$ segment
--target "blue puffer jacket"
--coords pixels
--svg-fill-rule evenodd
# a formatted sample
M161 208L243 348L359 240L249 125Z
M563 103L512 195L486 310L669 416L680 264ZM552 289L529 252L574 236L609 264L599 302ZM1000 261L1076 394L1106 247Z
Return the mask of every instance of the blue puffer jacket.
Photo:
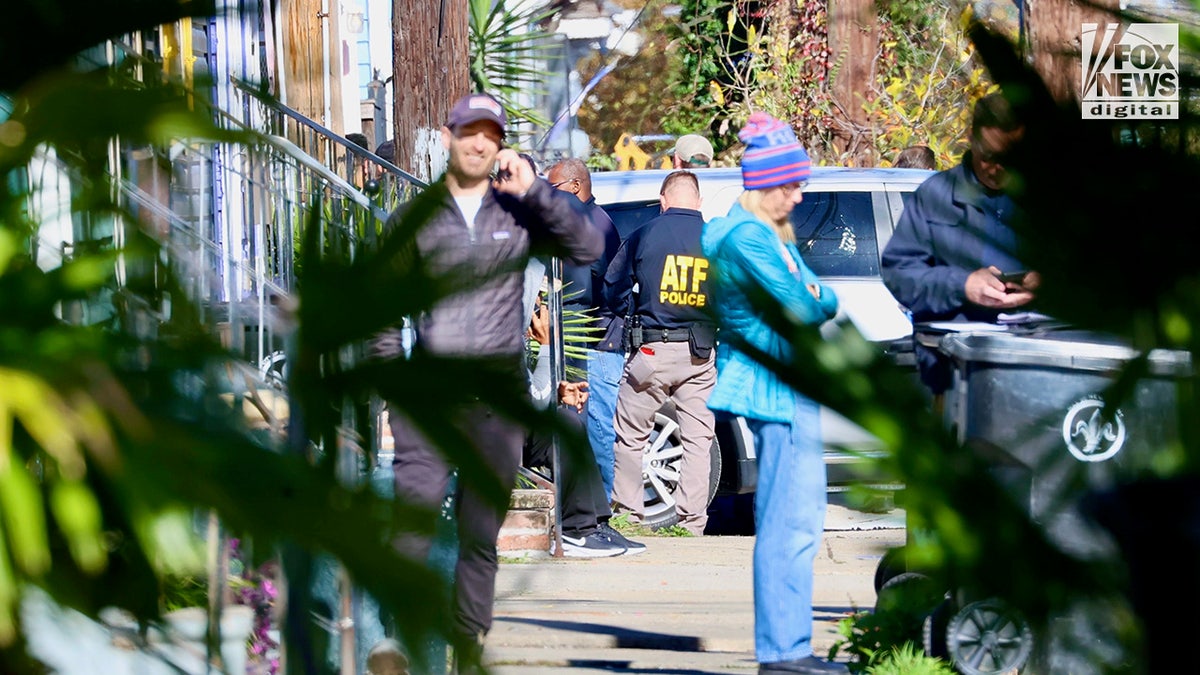
M805 286L819 283L817 277L804 263L796 247L782 242L771 227L736 203L727 216L713 219L704 226L701 240L703 251L711 265L710 288L722 335L717 354L718 379L707 405L712 409L771 422L790 423L794 417L795 393L765 367L743 352L731 346L729 337L735 335L748 344L786 362L791 360L791 346L756 314L747 296L756 288L762 288L799 322L815 325L833 318L837 309L837 298L831 289L822 286L818 301ZM796 264L797 273L790 271L785 254Z

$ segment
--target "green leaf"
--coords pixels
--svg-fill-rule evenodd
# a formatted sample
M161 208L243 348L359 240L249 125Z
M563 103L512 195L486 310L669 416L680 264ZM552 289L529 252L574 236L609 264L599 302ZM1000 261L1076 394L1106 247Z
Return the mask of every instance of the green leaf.
M66 539L72 557L84 573L95 574L104 569L107 563L107 555L102 534L102 519L99 503L90 488L81 481L64 479L54 482L50 489L50 508Z
M9 538L10 548L14 562L24 573L34 576L41 576L50 566L50 553L41 494L35 481L25 467L12 462L10 458L0 459L0 510ZM7 417L8 410L0 410L0 415Z

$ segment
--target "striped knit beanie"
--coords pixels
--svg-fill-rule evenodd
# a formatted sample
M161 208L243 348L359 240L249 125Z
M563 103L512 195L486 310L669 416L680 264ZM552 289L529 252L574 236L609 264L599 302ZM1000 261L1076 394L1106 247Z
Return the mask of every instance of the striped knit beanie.
M763 112L755 112L750 115L746 125L737 135L746 147L741 163L744 187L749 191L808 180L810 173L810 158L798 141L792 129L782 122Z

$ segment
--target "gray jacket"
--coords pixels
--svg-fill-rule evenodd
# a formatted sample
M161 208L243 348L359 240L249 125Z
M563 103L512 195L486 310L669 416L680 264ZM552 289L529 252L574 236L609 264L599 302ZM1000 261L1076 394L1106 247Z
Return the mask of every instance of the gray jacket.
M428 188L439 191L442 204L420 230L416 239L416 254L435 277L453 278L458 290L438 301L432 309L415 318L416 348L433 354L456 356L523 356L525 327L523 304L525 266L531 251L560 256L577 264L586 265L604 253L604 236L591 225L574 197L553 188L539 178L521 198L491 190L486 193L471 230L442 182ZM399 355L399 340L385 338L376 343L376 355L385 357ZM397 223L403 210L403 205L389 218L389 229Z

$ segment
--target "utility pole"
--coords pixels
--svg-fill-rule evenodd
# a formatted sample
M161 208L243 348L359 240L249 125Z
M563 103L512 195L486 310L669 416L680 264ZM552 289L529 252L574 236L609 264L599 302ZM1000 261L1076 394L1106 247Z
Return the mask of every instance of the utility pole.
M394 128L395 164L424 180L436 179L444 170L445 160L439 132L454 102L469 91L469 48L467 2L460 0L393 0Z
M830 83L832 97L841 112L834 134L834 147L845 156L844 163L860 166L873 166L875 162L873 140L866 131L870 128L863 108L864 98L871 90L874 78L873 66L879 47L879 26L875 0L827 0L828 29L827 40L837 69Z

